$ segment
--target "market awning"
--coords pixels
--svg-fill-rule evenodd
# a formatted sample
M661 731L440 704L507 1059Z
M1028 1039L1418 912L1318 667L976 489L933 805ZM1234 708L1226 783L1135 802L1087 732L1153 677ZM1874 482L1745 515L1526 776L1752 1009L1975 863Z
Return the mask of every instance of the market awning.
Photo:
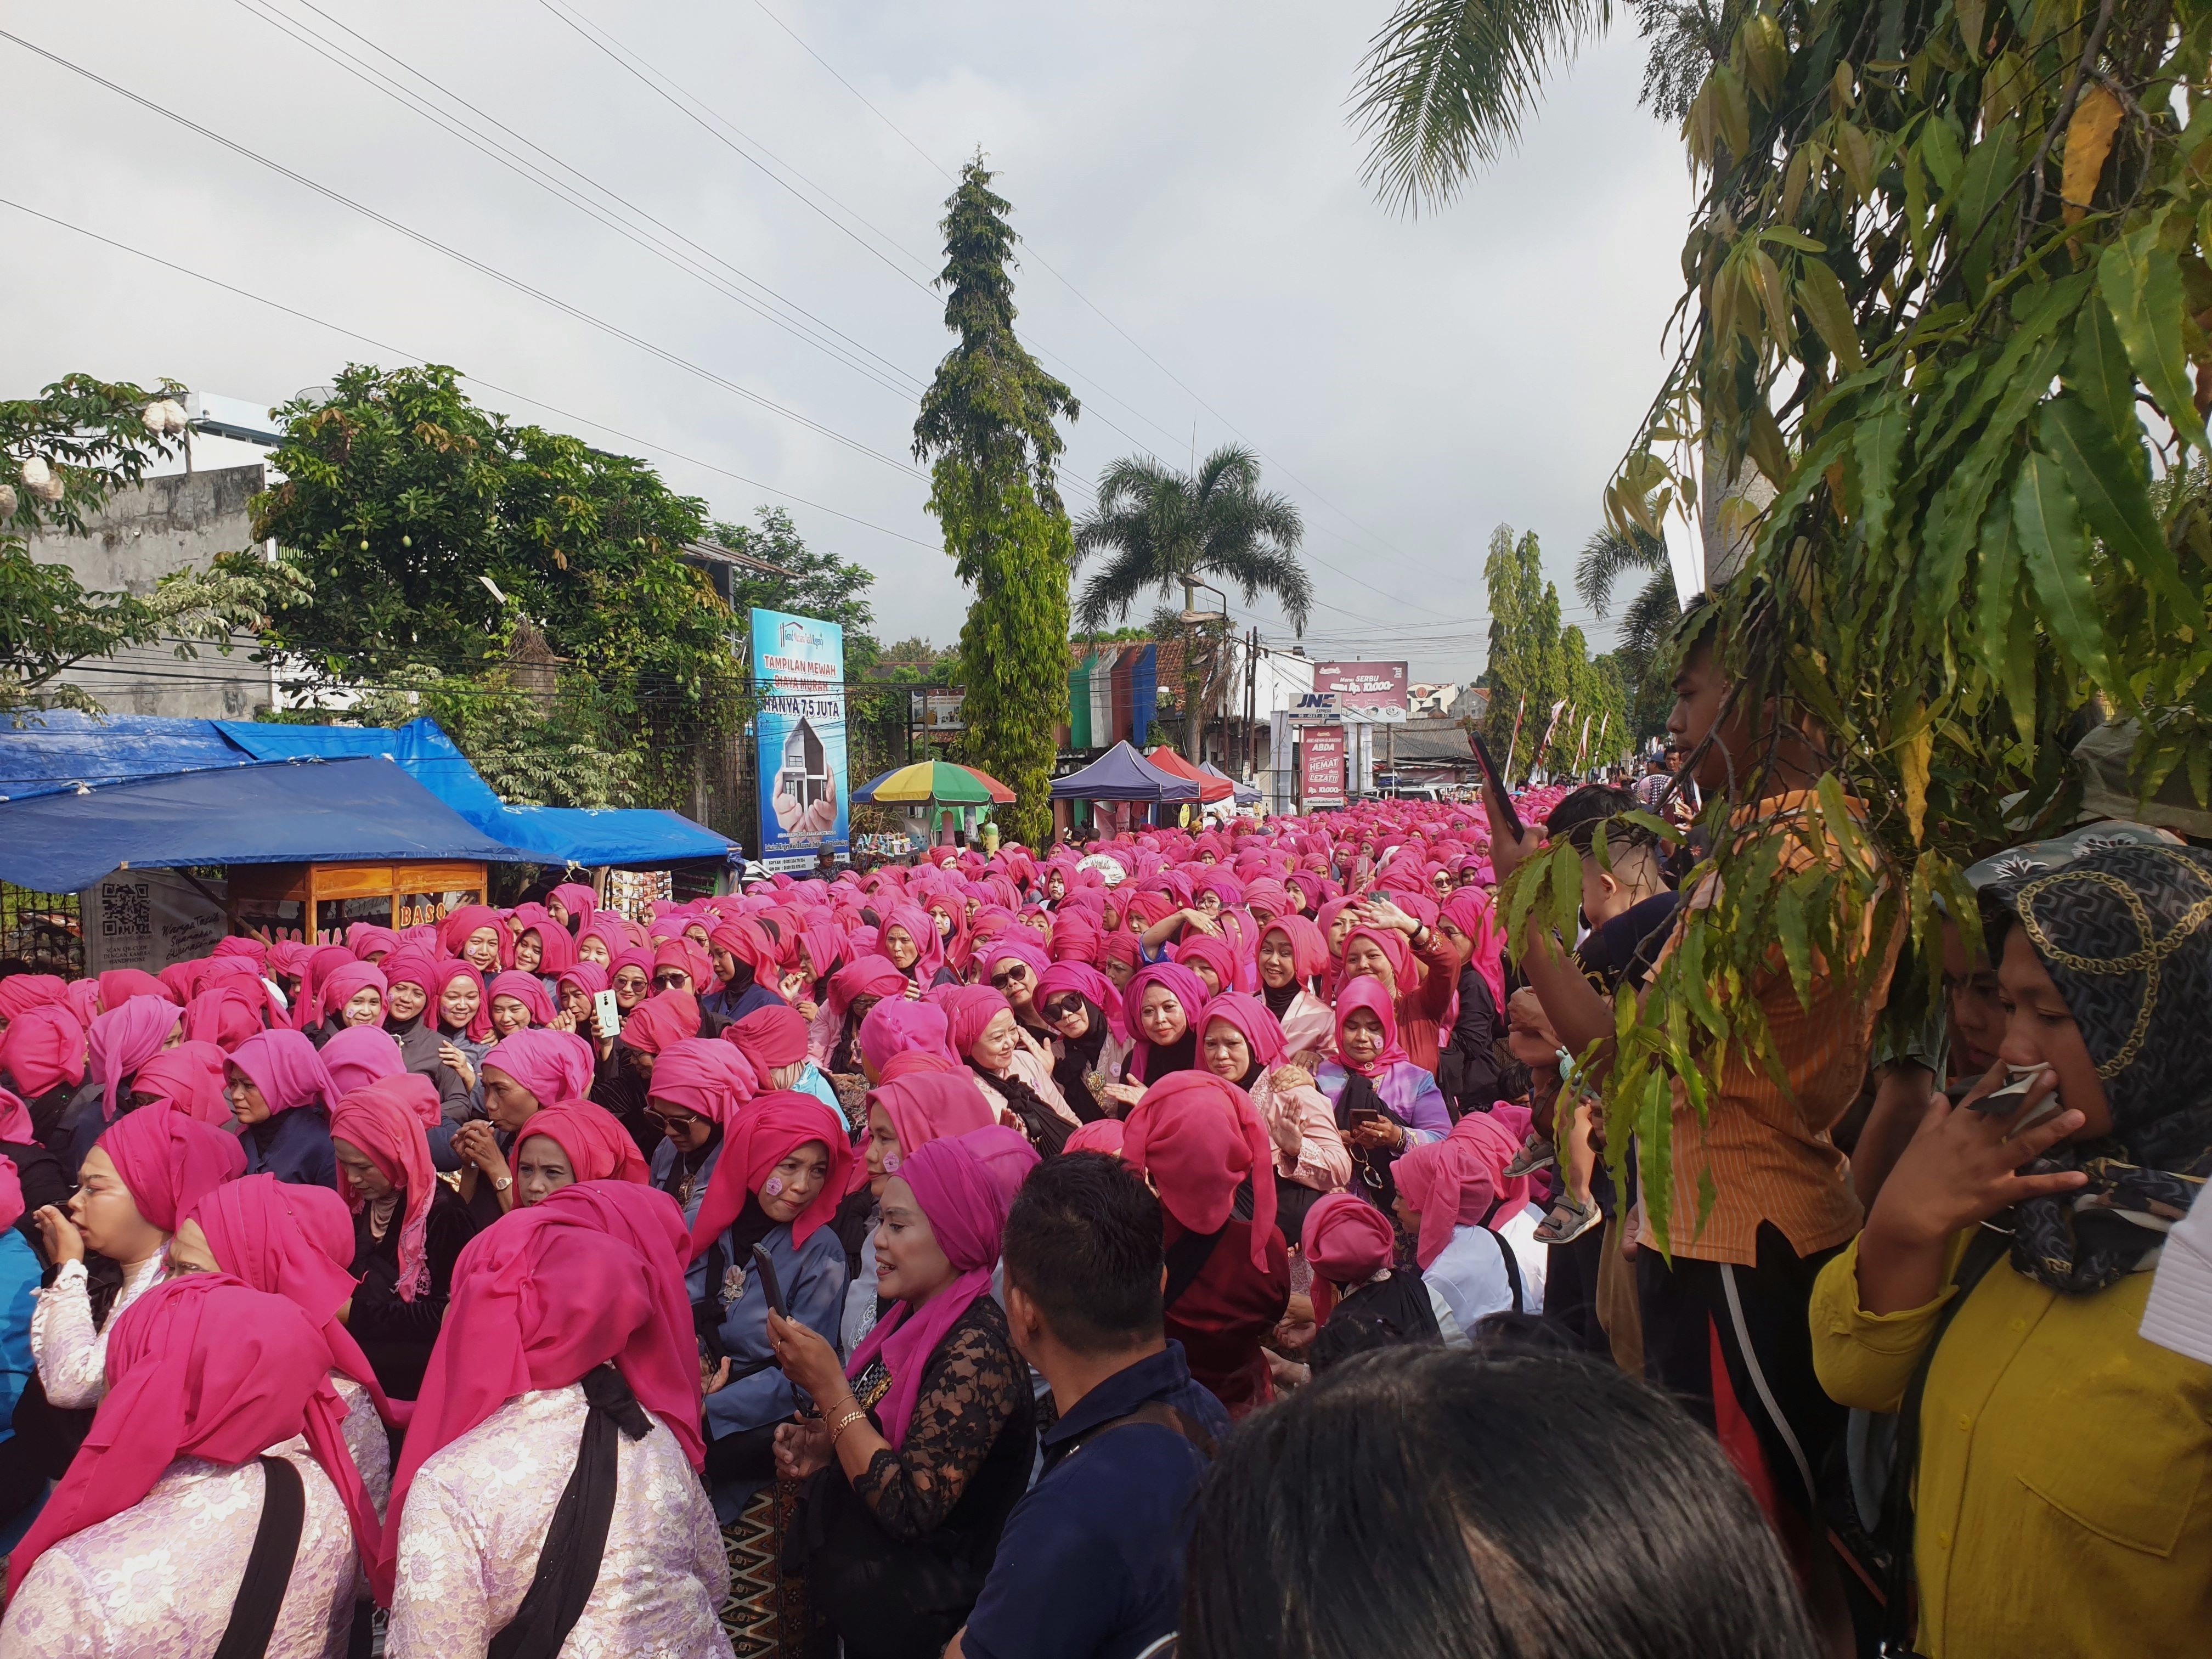
M1213 777L1231 783L1235 804L1240 805L1257 805L1261 799L1261 793L1257 787L1235 779L1209 762L1203 764L1200 769Z
M1144 758L1163 771L1196 783L1200 788L1200 800L1209 803L1230 798L1234 786L1225 776L1203 770L1193 765L1170 747L1162 744L1150 750Z
M65 892L79 890L113 870L264 863L451 859L532 863L538 857L488 838L389 759L360 757L258 763L137 778L0 803L0 878L37 891Z
M1200 799L1197 782L1173 775L1152 765L1126 740L1081 770L1054 781L1050 792L1053 799L1187 802Z

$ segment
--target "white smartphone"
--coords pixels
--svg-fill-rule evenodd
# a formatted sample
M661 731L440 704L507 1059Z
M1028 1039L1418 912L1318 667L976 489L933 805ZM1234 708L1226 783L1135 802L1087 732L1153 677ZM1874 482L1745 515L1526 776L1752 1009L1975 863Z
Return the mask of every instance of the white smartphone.
M615 993L609 989L594 993L592 1000L593 1014L599 1035L603 1037L611 1037L620 1030L622 1022Z

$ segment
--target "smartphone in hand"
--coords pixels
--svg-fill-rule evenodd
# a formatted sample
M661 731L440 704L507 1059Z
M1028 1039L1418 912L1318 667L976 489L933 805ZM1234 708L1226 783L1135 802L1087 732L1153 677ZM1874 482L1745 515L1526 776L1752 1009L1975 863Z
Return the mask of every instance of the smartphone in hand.
M788 1318L789 1315L773 1259L764 1245L756 1244L751 1248L755 1271L768 1298L770 1310L780 1317Z
M611 1039L619 1033L623 1023L615 992L610 989L592 994L592 1012L598 1036L603 1039Z
M1491 811L1509 828L1516 841L1525 835L1525 828L1514 806L1502 776L1480 732L1470 731L1468 734L1470 747L1485 777L1485 786L1491 798Z

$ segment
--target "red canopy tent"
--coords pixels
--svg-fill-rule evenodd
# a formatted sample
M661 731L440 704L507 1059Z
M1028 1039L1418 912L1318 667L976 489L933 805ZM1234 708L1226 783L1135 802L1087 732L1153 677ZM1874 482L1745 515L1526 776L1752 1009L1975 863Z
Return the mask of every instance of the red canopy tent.
M1187 762L1173 749L1163 744L1148 752L1144 757L1153 765L1176 776L1199 784L1200 803L1209 803L1228 798L1233 793L1233 784L1228 780L1206 772Z

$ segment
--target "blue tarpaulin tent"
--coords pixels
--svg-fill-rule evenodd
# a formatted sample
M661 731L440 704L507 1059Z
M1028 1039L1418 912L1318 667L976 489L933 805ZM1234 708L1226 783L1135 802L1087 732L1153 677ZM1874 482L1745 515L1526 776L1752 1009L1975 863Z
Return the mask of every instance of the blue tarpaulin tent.
M50 710L13 729L0 724L0 800L7 801L128 779L240 767L269 760L379 757L392 763L489 840L533 862L578 865L660 865L679 860L726 857L732 847L727 839L672 811L510 806L502 803L434 721L423 718L398 729L83 714Z
M0 878L40 892L74 892L116 869L310 861L452 859L514 862L532 858L483 834L391 761L366 757L264 763L145 776L42 793L0 804Z
M1200 769L1216 778L1230 782L1232 786L1232 802L1239 806L1256 805L1261 798L1261 792L1255 787L1236 779L1212 763L1202 763Z
M1200 799L1200 786L1194 781L1176 777L1152 764L1127 741L1115 744L1106 754L1078 772L1054 781L1050 793L1053 799L1161 802L1194 802Z

